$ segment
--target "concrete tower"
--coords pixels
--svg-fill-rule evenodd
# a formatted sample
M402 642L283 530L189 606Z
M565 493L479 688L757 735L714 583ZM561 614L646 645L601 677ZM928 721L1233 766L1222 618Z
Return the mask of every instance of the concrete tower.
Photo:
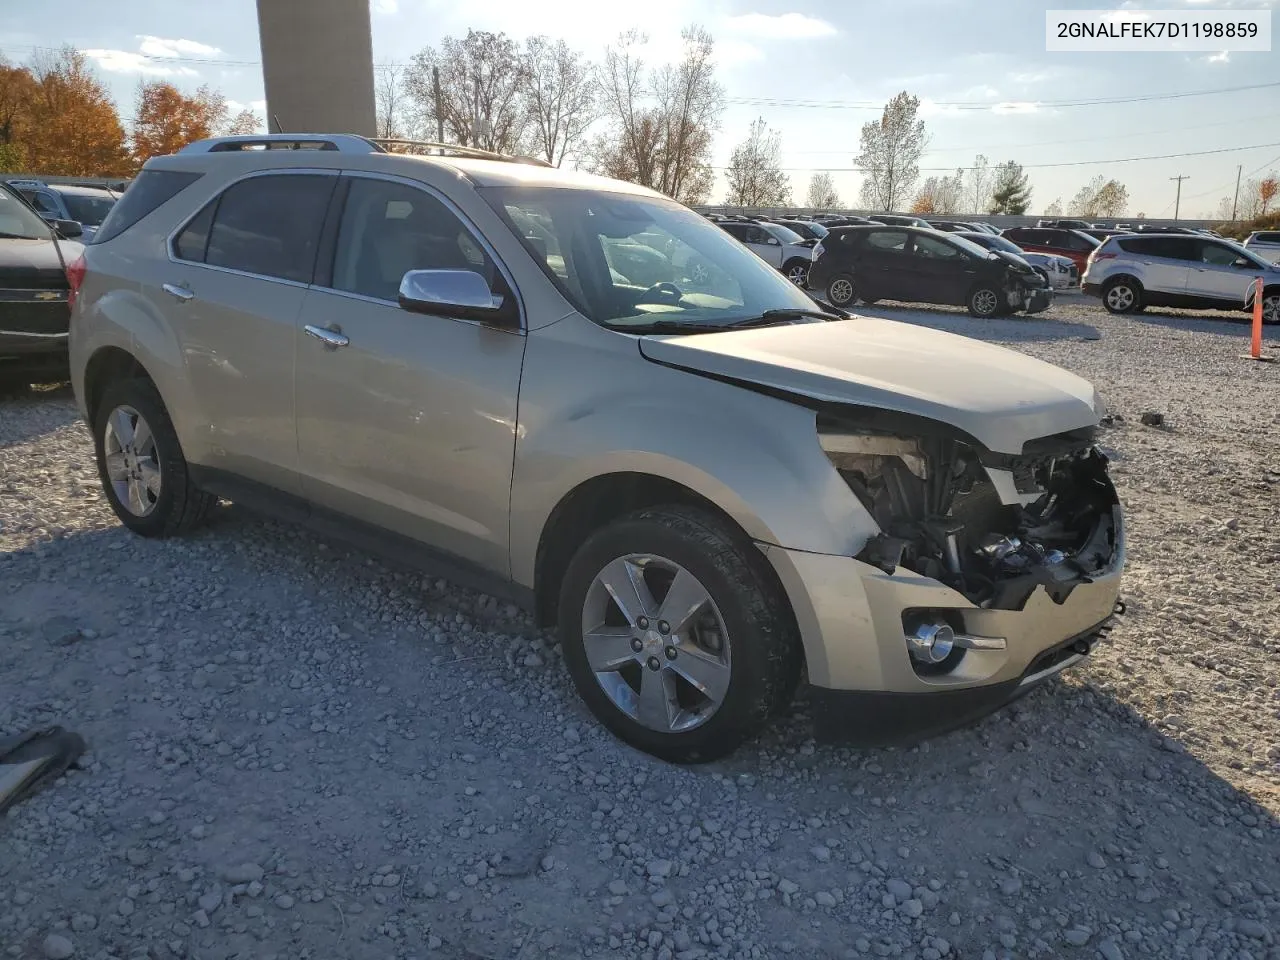
M269 132L351 133L374 137L376 124L369 0L257 0L257 9Z

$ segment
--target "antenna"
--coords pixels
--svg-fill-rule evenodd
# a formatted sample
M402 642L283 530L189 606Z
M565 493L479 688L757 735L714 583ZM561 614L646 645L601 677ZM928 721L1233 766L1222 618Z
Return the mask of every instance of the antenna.
M277 133L284 133L283 129L281 125L277 114L273 112L271 116L272 120L275 125Z

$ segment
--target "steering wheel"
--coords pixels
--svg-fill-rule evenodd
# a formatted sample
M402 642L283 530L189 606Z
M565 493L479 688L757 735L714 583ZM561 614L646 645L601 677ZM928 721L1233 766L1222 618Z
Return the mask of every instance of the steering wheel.
M683 299L683 292L673 283L664 281L655 284L642 293L636 303L658 303L669 302L676 305Z

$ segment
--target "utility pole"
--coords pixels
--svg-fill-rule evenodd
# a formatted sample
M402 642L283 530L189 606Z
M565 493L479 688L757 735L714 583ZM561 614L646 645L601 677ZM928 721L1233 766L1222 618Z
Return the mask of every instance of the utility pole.
M444 143L443 119L441 105L441 98L439 74L438 67L432 67L432 73L434 92L434 102L436 118L437 132L437 142Z
M1178 185L1175 206L1175 226L1179 218L1181 184L1183 180L1191 178L1188 175L1180 175L1168 179L1172 180L1176 180Z
M1237 210L1239 190L1241 177L1242 165L1238 165L1237 172L1237 179L1234 198L1233 197L1232 220L1235 223Z

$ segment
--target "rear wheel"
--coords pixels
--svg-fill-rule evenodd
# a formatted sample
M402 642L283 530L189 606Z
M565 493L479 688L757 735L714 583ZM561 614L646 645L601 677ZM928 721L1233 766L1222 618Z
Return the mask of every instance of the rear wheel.
M783 272L787 279L797 286L803 288L807 285L810 262L801 258L794 258L784 265Z
M849 274L837 274L828 282L826 291L828 300L834 305L842 307L850 305L857 297L857 290L855 282Z
M672 762L706 762L727 754L760 729L793 695L802 662L798 635L784 597L752 547L714 515L692 508L673 505L638 511L596 532L581 546L568 567L561 587L559 622L566 663L580 696L604 726L625 742Z
M144 378L110 382L98 402L94 428L95 447L101 482L109 504L123 524L135 533L150 537L164 537L186 532L202 524L217 499L193 486L173 425L155 386Z
M999 315L1002 299L1000 292L995 287L988 285L981 285L971 290L967 303L969 312L975 317L988 318Z
M1141 299L1141 288L1137 281L1127 277L1118 277L1108 282L1103 291L1102 298L1104 306L1108 311L1114 314L1126 314L1140 311L1142 306Z
M1263 297L1263 323L1271 325L1280 324L1280 290L1273 290L1271 291L1265 291Z

